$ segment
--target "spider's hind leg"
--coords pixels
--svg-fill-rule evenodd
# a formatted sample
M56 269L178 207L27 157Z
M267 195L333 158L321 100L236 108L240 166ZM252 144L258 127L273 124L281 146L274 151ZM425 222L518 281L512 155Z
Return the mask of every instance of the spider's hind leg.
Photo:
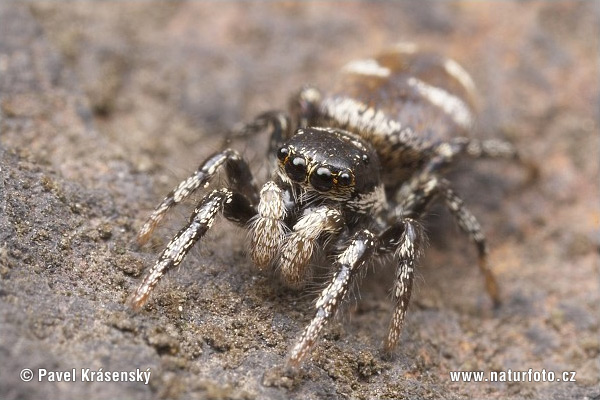
M465 156L470 158L479 159L490 158L519 159L519 155L516 149L512 143L499 139L490 139L482 140L464 137L456 137L447 142L440 143L429 150L433 155L423 169L425 173L432 174L440 172L440 170L456 161L457 157Z
M463 232L473 241L478 253L478 266L485 279L486 289L495 306L500 304L499 288L494 275L487 263L487 248L486 239L479 222L464 204L463 200L453 191L449 182L443 178L425 173L421 173L403 186L398 193L397 198L399 212L412 217L417 218L423 215L433 200L438 196L442 196L446 206Z
M442 194L447 207L453 215L459 226L471 239L475 244L478 254L478 262L479 268L484 276L487 291L495 306L500 305L500 299L498 285L495 276L488 266L487 259L488 250L485 237L482 231L481 226L474 215L466 208L462 199L451 189L449 184L446 182L439 188Z
M195 243L204 236L213 224L216 216L220 211L229 220L244 226L257 212L245 196L225 188L213 191L204 197L195 209L187 226L180 230L174 238L169 242L156 263L148 273L128 301L133 309L139 309L145 304L152 290L166 272L179 265Z

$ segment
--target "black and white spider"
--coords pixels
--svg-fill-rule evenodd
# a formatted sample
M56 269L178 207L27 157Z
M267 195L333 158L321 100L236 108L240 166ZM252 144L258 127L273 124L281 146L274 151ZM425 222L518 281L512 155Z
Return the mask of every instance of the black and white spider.
M167 271L180 264L193 245L206 234L220 212L229 220L249 229L251 241L249 251L253 262L258 269L276 268L284 282L291 287L301 287L307 278L312 255L320 248L333 260L333 276L316 301L316 314L292 348L287 359L287 367L296 368L305 360L326 324L335 314L353 281L376 257L391 256L397 265L392 295L395 305L383 350L390 354L397 345L411 293L415 265L422 249L423 233L419 222L434 199L441 197L461 228L475 242L488 293L496 304L500 300L494 276L486 264L486 243L479 224L452 189L444 174L457 157L493 157L516 158L515 148L503 140L476 140L468 136L472 129L475 88L468 72L452 60L403 43L375 57L346 64L334 89L325 95L313 87L305 87L291 99L289 113L275 111L264 113L235 133L243 137L269 129L272 133L268 152L273 166L271 178L259 189L248 165L236 150L227 149L210 156L193 174L170 193L156 209L139 233L139 242L144 244L170 208L187 198L198 189L206 187L220 169L226 173L230 185L212 191L199 202L186 226L172 239L130 299L131 306L136 309L144 305L154 287Z

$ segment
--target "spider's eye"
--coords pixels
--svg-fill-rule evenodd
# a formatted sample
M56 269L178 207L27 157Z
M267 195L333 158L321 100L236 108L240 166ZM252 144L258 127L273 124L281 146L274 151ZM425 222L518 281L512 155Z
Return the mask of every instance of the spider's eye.
M285 165L285 170L290 179L296 182L304 182L306 175L307 171L306 160L300 156L295 156L292 160L288 160Z
M279 148L279 150L277 152L277 158L282 162L284 162L289 155L289 150L286 146Z
M311 174L310 179L311 184L316 190L324 192L330 190L333 186L333 177L331 172L328 168L324 167L318 167L315 172Z
M341 186L350 186L352 183L352 176L351 172L347 171L343 171L338 175L337 180L338 184Z

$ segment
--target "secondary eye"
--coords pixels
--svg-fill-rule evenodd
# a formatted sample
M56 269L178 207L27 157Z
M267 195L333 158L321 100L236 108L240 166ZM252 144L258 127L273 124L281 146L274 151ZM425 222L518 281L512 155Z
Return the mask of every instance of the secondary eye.
M284 162L289 155L289 150L286 146L279 148L278 152L277 153L277 158L282 162Z
M292 181L299 182L304 182L306 177L307 170L306 161L303 157L299 156L295 156L292 160L288 160L285 165L285 170L287 174Z
M331 172L328 168L324 167L318 167L315 172L311 174L310 179L311 184L316 190L324 192L330 190L333 186L333 177Z
M347 171L343 171L338 175L337 180L338 184L341 186L349 186L352 184L352 180L353 180L351 172Z

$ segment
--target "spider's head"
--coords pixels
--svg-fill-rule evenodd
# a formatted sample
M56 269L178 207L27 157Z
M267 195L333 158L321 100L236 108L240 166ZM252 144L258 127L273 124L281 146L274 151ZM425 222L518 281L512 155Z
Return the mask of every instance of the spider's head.
M344 130L331 128L310 127L298 129L295 134L288 142L278 149L277 156L279 163L279 175L285 181L295 183L310 191L316 191L327 196L341 200L349 199L354 196L370 192L380 184L380 164L376 153L370 145L357 136Z

